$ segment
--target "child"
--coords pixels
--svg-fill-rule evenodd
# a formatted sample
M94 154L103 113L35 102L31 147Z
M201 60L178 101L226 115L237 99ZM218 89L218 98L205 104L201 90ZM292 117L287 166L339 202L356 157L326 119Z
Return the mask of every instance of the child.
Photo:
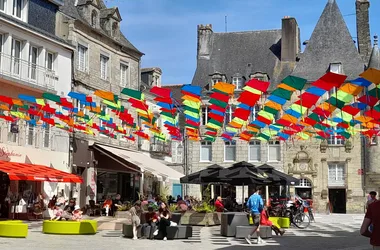
M56 203L54 207L53 208L53 218L50 219L52 220L56 220L54 221L61 220L61 218L63 214L63 208L62 210L61 205L60 203Z
M285 230L281 229L274 225L273 224L269 219L268 213L267 211L267 207L264 207L263 211L261 213L260 223L261 225L270 226L273 231L278 235L280 234L282 237L285 232Z
M82 217L83 211L80 210L80 206L78 205L76 205L73 212L72 220L75 221L81 221L82 219Z
M137 229L140 225L141 221L140 222L141 210L141 202L139 201L137 201L134 205L129 211L130 212L132 217L133 233L133 240L134 240L138 239L137 234Z

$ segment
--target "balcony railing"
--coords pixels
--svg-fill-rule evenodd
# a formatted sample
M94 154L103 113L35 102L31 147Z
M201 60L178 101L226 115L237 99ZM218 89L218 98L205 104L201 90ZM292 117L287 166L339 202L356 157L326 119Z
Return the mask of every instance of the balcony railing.
M49 69L19 58L4 53L0 53L0 74L23 82L27 82L29 84L50 90L54 90L57 82L58 81L58 77L55 72Z
M150 152L156 154L170 155L171 151L171 143L155 142L151 142L150 145Z

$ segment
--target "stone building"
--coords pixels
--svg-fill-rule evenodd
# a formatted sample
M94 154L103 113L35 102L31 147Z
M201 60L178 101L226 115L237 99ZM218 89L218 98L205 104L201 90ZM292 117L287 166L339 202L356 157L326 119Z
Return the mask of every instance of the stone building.
M26 114L19 103L6 103L4 98L9 97L15 100L19 99L19 95L27 95L43 100L43 93L59 94L68 92L71 87L71 61L73 50L73 46L55 35L56 13L59 7L64 3L60 1L36 0L26 1L10 0L1 2L0 10L0 86L2 99L0 112L2 118L0 122L0 159L2 163L7 162L11 164L23 163L27 165L10 165L13 169L17 169L26 176L28 164L33 164L46 166L47 172L49 167L70 173L69 154L69 137L66 132L54 127L43 121L39 116L29 115L29 123L16 113ZM8 212L3 210L9 207L3 202L8 193L8 186L13 194L21 194L23 199L27 201L31 193L43 194L47 201L54 195L60 194L66 197L70 196L70 183L62 183L46 182L36 177L33 182L29 179L9 180L5 170L1 173L0 208L0 217L7 216ZM59 108L52 102L44 99L44 102L54 108ZM21 220L27 217L25 213L17 215ZM5 116L14 117L13 121L5 120ZM51 114L39 110L46 118ZM22 104L33 106L29 101ZM3 107L9 107L9 111Z
M203 87L203 100L206 105L202 109L202 118L201 125L206 125L208 118L208 96L213 84L219 81L229 82L236 85L235 95L226 113L226 124L230 121L236 99L246 81L253 78L270 81L269 93L288 75L294 75L307 79L309 84L329 71L347 75L349 80L355 79L368 65L371 52L371 42L369 30L369 4L367 0L356 1L358 36L358 51L335 0L328 1L310 39L304 42L305 48L301 53L300 30L294 17L283 17L281 29L273 30L217 33L213 31L211 25L198 25L197 67L192 84ZM364 139L358 136L346 141L339 139L334 135L325 142L315 140L282 142L274 139L267 142L253 140L248 143L237 139L235 142L224 142L220 137L213 143L205 141L190 143L188 159L190 172L194 172L216 163L226 168L235 162L247 161L257 166L266 163L278 169L301 179L299 186L290 188L290 192L299 194L306 198L313 199L315 208L320 211L324 211L329 203L333 212L363 212L366 191L361 173L363 166L363 157L368 148L364 146ZM253 109L250 120L254 119L261 106L265 101L265 95ZM190 185L189 194L197 196L202 195L198 185ZM236 187L236 198L241 197L241 188ZM376 54L377 45L374 46L372 54ZM243 196L248 196L247 190ZM326 100L327 95L321 99Z
M129 103L126 97L120 94L125 87L136 90L140 90L141 71L141 59L143 55L124 35L120 30L122 18L117 7L108 8L102 0L64 0L64 5L60 7L57 17L56 28L57 34L75 47L73 59L72 91L93 95L95 90L108 91L120 96L121 105L133 116L137 126L141 127L141 121ZM130 140L120 135L116 140L100 133L95 136L89 136L79 133L75 133L71 136L73 171L83 176L85 182L75 188L76 196L80 201L81 205L88 204L89 199L102 200L107 196L114 196L119 193L124 200L135 200L144 190L144 175L148 172L156 176L170 176L169 169L162 163L141 152L143 141L140 137L135 136L135 140ZM100 98L93 97L93 101L99 105L106 116L112 118L115 123L121 125L127 130L127 135L133 131L120 121L115 114L103 102ZM94 124L104 127L106 123L97 116L92 114ZM83 103L78 102L76 107L86 113Z

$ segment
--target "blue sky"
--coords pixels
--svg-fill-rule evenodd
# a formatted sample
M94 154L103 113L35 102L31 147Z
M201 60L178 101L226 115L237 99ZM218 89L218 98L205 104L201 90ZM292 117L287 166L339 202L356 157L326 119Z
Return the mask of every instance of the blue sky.
M141 51L145 54L142 59L142 67L160 67L163 72L162 80L163 84L190 84L196 68L197 29L197 24L212 24L214 32L225 32L225 15L228 20L228 32L239 31L275 29L281 28L281 18L285 16L295 17L301 29L301 43L309 38L328 0L264 0L181 0L108 0L107 6L118 6L123 19L121 29L128 39ZM355 0L337 0L338 4L353 37L356 37ZM371 38L375 33L380 34L380 0L372 0L370 10Z

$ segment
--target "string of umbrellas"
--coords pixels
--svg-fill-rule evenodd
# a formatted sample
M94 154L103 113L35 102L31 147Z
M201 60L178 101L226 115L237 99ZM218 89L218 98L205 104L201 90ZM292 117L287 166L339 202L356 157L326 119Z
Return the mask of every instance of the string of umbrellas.
M298 185L300 180L294 177L277 170L273 167L267 164L262 165L257 167L247 162L243 161L234 164L228 169L216 164L211 165L204 169L181 178L180 182L184 184L205 184L224 183L236 186L240 186L251 185L274 186L281 186ZM265 193L268 199L268 192Z

